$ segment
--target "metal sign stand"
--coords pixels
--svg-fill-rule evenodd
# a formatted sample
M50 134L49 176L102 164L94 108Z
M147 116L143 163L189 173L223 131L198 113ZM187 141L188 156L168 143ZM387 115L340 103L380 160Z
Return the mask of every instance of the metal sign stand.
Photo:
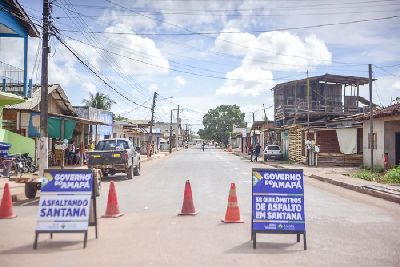
M253 231L252 229L252 237L253 245L253 249L256 249L256 235L257 233L270 234L296 234L297 236L297 242L300 242L300 236L302 233L303 237L303 242L304 250L307 250L306 233L306 231L270 231L266 230L260 231L259 230Z
M90 213L92 212L94 213L89 215L89 222L88 226L95 226L95 232L96 240L98 237L98 230L97 225L98 227L97 212L97 206L95 190L95 181L94 183L95 176L93 171L92 186L92 188ZM74 230L68 231L56 230L52 231L40 230L35 230L35 237L33 247L34 250L36 250L39 236L39 234L48 233L50 234L50 239L54 238L53 237L53 234L58 233L68 234L69 233L83 233L84 235L84 246L82 247L86 248L88 232L88 230ZM95 216L93 217L93 219L91 215Z

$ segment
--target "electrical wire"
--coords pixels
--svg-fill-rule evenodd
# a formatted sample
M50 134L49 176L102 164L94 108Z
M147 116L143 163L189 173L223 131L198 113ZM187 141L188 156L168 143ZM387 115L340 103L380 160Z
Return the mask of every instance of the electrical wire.
M387 20L392 19L399 18L399 16L395 15L394 16L380 17L382 18L365 19L355 20L342 22L318 24L314 25L302 26L282 28L278 28L265 30L251 30L246 32L238 31L216 31L202 32L198 32L176 33L178 32L170 33L157 33L135 32L118 32L96 31L90 31L87 33L100 34L125 35L150 36L182 36L205 35L209 35L232 34L239 34L258 33L266 33L280 31L298 30L303 29L308 29L324 27L331 26L346 25L366 22ZM69 32L80 32L79 30L75 30L61 29L62 31ZM219 39L222 41L226 41L228 40ZM290 56L288 55L281 55L284 56ZM244 48L250 48L249 46ZM232 44L239 45L234 43Z

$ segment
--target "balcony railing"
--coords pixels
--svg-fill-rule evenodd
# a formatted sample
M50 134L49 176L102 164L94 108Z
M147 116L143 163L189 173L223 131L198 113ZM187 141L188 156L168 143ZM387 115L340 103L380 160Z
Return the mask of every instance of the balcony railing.
M9 64L0 61L0 90L4 92L7 92L16 94L20 96L24 96L24 73L23 69L18 68ZM30 96L29 92L27 96Z

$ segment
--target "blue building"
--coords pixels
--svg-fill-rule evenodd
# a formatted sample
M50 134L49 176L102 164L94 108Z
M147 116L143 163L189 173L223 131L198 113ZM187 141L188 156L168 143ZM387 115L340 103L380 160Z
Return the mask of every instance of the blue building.
M28 80L28 37L39 37L39 32L22 7L16 0L0 0L0 38L23 38L24 42L24 48L23 55L24 66L23 70L19 68L10 65L0 60L1 90L4 91L13 93L24 97L28 96L29 81Z

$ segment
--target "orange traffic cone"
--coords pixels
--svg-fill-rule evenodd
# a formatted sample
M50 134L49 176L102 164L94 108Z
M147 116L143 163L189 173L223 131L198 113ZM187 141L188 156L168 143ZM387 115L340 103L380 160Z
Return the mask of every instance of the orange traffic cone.
M228 200L228 204L225 219L221 220L222 222L227 223L243 223L243 222L240 217L240 210L238 204L236 192L236 188L235 183L231 183L229 195Z
M17 217L15 216L17 215L13 213L12 206L12 199L9 188L9 184L7 183L6 183L3 191L3 195L0 206L0 219L9 219Z
M105 215L101 216L104 218L116 218L121 216L125 214L121 213L120 212L115 188L114 181L111 181L109 189L108 200L107 206L106 210Z
M196 211L193 202L192 196L192 192L190 182L188 179L185 184L184 197L181 213L177 214L180 215L195 215L199 213L197 212Z

